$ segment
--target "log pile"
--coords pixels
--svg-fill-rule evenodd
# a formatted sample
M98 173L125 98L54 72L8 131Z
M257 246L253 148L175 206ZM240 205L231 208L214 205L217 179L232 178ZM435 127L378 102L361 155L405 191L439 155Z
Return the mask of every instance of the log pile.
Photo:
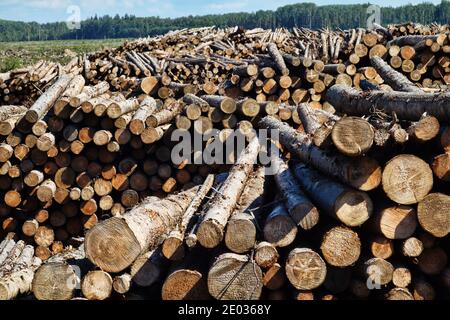
M140 298L183 299L360 299L421 300L449 298L448 234L450 230L450 131L449 94L446 87L450 79L450 33L443 25L420 26L409 24L364 30L254 29L208 27L173 31L165 35L128 42L119 48L77 58L64 67L45 62L32 67L0 75L0 192L0 299L12 299L32 293L39 300L89 299L94 300ZM215 161L208 163L201 153L230 143L235 132L242 133L247 147L228 154L215 154ZM173 152L180 150L174 135L195 134L185 155L176 161ZM276 130L278 135L262 136L260 129Z

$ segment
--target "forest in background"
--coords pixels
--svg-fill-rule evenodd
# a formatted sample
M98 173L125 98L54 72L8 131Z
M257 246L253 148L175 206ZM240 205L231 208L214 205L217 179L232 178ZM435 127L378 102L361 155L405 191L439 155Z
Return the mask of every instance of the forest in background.
M95 16L81 22L81 28L77 30L69 30L65 22L40 24L35 22L29 23L0 20L0 41L28 41L82 39L133 38L166 33L171 30L192 27L214 26L223 27L238 25L247 28L305 27L317 29L325 27L336 28L346 28L365 27L368 15L367 8L370 4L344 5L332 5L318 6L313 3L299 3L280 7L275 10L261 10L251 13L240 12L216 15L190 16L175 18L145 17L138 17L126 14L122 16L117 15L113 17L107 15L101 17ZM396 7L381 7L381 24L401 23L412 21L416 23L428 24L434 22L444 24L448 23L450 16L450 1L442 0L441 4L426 3Z

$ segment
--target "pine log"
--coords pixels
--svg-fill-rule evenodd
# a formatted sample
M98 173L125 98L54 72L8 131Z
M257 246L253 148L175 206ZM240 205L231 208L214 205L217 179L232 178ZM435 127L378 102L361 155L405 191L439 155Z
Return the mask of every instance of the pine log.
M373 210L373 205L371 200L368 195L364 192L352 189L341 184L322 175L317 171L301 163L297 163L293 169L296 177L302 187L314 201L324 212L342 222L348 226L359 226L369 219Z
M263 231L265 241L266 241L278 247L284 247L290 245L294 240L297 234L297 226L287 211L283 203L276 205L266 219Z
M280 194L284 200L289 213L296 224L305 230L308 230L314 227L319 221L319 212L317 209L300 189L299 185L294 176L289 169L288 165L283 160L277 156L271 158L271 166L275 173L274 177Z
M450 117L446 110L446 106L447 102L450 98L450 94L446 92L440 93L429 93L403 92L393 91L389 92L385 91L357 91L356 89L343 85L337 84L329 88L325 96L325 100L330 103L340 112L355 116L362 116L371 113L374 109L380 111L390 114L394 112L399 118L406 120L419 120L425 112L430 115L435 117L440 121L449 121Z
M381 169L376 161L367 157L351 159L340 155L334 155L326 152L313 145L312 140L305 135L295 131L293 128L270 116L267 116L260 121L260 127L268 129L273 129L278 130L280 141L286 148L297 156L303 161L309 163L321 171L360 190L367 191L375 188L381 183Z

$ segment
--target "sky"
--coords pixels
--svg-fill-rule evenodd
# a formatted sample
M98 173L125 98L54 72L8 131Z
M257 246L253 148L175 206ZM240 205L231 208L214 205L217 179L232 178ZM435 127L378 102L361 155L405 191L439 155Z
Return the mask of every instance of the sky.
M122 15L126 13L141 16L177 17L189 15L195 15L216 14L234 12L253 12L259 10L272 10L287 4L302 2L297 0L186 0L0 0L0 19L23 21L51 22L73 20L73 15L79 15L83 20L96 14L100 16L108 14L113 15L118 14ZM331 4L344 4L365 3L369 2L373 4L397 6L411 3L415 4L423 2L423 0L394 0L390 1L382 0L322 0L314 1L303 2L314 2L318 5ZM440 3L440 0L429 0L426 2Z

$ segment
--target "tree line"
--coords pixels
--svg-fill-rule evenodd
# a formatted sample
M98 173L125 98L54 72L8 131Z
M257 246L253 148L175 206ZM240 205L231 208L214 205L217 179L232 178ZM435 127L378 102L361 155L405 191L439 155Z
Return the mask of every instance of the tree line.
M303 27L316 28L326 27L347 29L348 28L365 27L368 16L367 9L370 4L342 5L332 5L318 6L313 3L299 3L280 7L275 10L261 10L250 13L234 13L198 16L189 16L177 18L139 17L127 14L123 16L95 16L81 22L81 28L77 30L69 30L65 22L39 24L35 22L29 23L0 20L0 41L25 41L48 40L83 39L126 38L134 38L152 35L163 34L171 30L189 27L216 26L221 27L234 26L238 25L247 28ZM412 21L417 23L428 24L434 22L446 24L450 17L450 1L442 0L441 4L426 3L396 7L381 7L381 24L400 23Z

